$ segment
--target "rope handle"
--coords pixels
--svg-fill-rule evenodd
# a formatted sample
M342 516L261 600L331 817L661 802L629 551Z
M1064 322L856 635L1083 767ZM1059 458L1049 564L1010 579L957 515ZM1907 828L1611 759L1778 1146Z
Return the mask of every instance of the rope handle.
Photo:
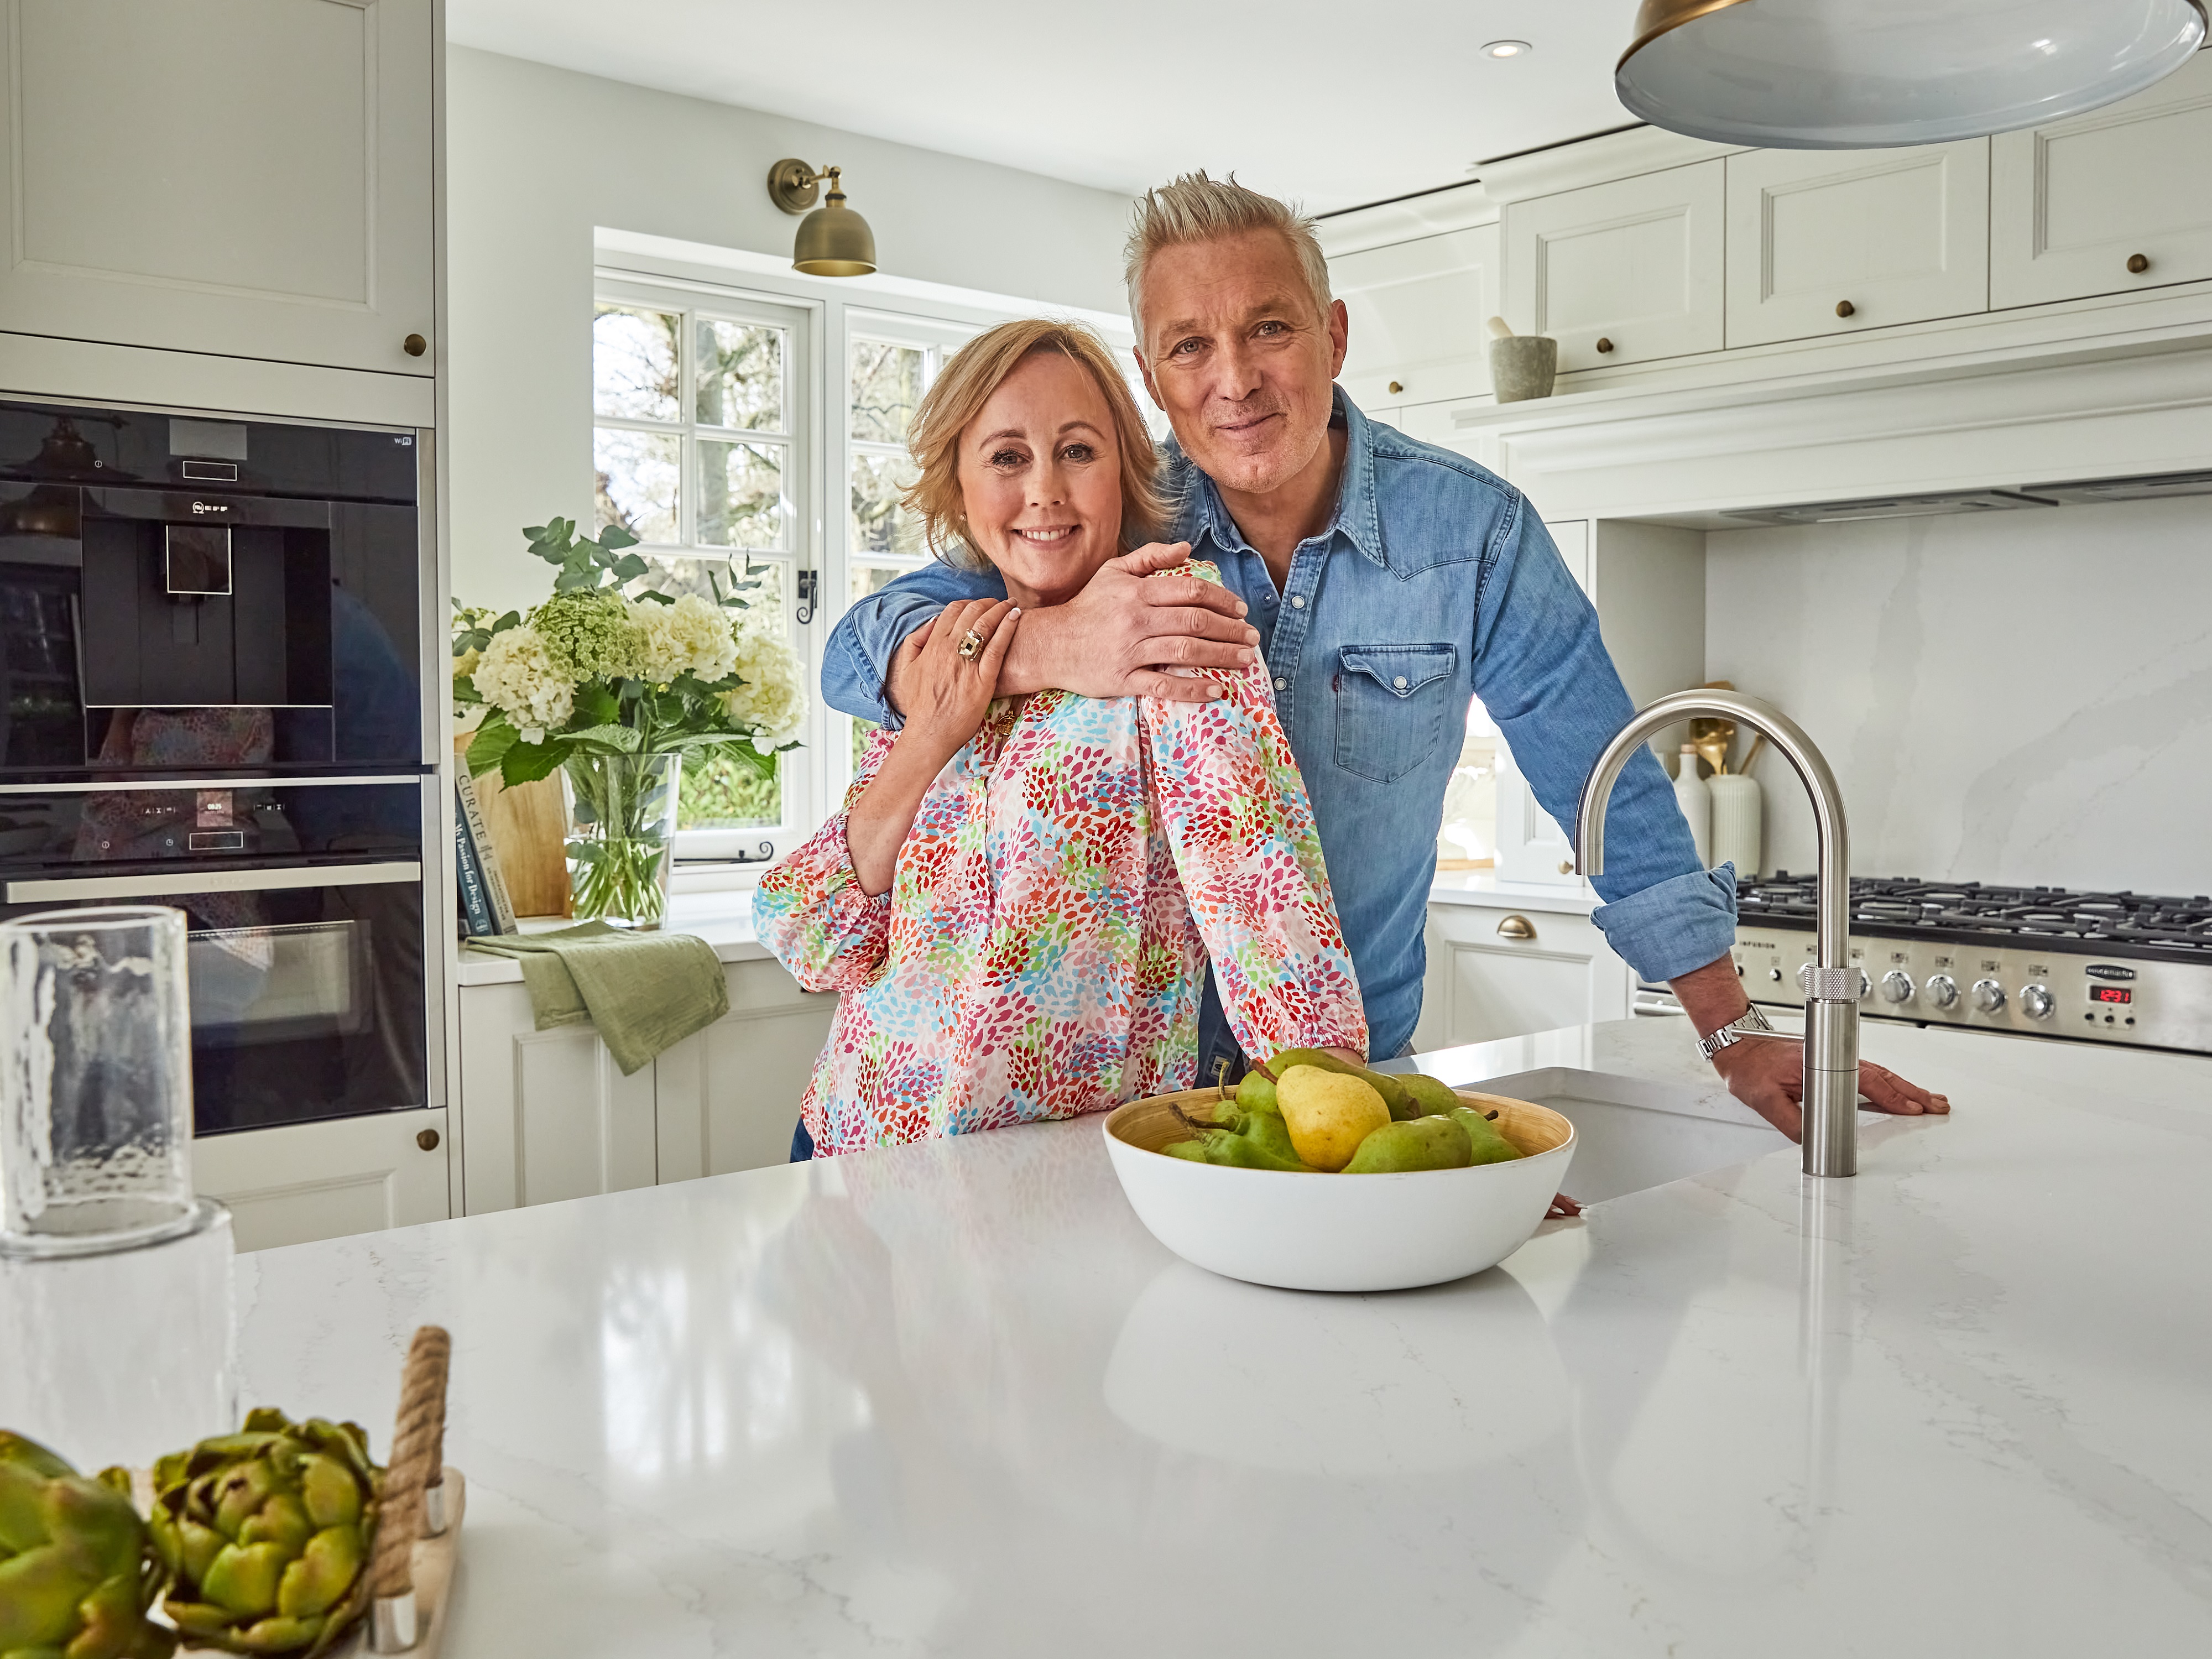
M442 1480L442 1443L451 1345L448 1333L442 1328L425 1324L414 1333L403 1376L400 1399L371 1567L371 1591L380 1599L411 1592L411 1548L422 1532L424 1490Z

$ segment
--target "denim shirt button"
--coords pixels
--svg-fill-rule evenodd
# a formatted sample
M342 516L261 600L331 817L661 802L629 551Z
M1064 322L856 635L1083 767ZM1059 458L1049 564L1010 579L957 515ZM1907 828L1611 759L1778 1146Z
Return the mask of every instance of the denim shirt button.
M1394 686L1397 689L1402 690L1407 689L1409 682L1406 676L1397 676L1394 681Z
M1288 683L1286 678L1278 678L1273 681L1274 688L1278 690L1287 690Z
M1290 602L1293 608L1304 609L1306 602L1303 595L1297 595L1291 598Z

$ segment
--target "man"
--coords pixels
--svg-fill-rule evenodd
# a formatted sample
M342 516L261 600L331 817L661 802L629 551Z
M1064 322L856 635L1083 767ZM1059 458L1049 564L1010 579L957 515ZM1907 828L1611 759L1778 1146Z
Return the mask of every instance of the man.
M1480 696L1546 811L1569 824L1583 779L1633 710L1601 639L1597 617L1523 496L1475 463L1370 422L1334 388L1348 334L1311 222L1275 200L1197 173L1148 193L1134 216L1126 275L1144 383L1174 428L1166 477L1189 554L1217 562L1226 586L1144 574L1180 562L1184 547L1148 549L1113 562L1068 605L1026 613L997 684L1007 696L1055 685L1091 696L1204 696L1211 684L1159 672L1165 665L1239 666L1262 653L1311 799L1377 1057L1408 1053L1421 1000L1425 913L1444 789L1459 756L1469 696ZM1801 1133L1801 1052L1796 1042L1732 1040L1751 1010L1729 958L1735 916L1732 872L1703 871L1663 770L1646 750L1623 771L1611 800L1598 921L1613 948L1650 981L1669 981L1734 1094L1794 1139ZM952 600L1002 594L996 576L939 567L908 574L853 608L834 633L824 660L823 696L836 708L895 725L901 687L886 676L905 635ZM1882 1110L1947 1112L1948 1103L1867 1062L1861 1089ZM1237 1055L1210 984L1200 1033L1200 1076Z

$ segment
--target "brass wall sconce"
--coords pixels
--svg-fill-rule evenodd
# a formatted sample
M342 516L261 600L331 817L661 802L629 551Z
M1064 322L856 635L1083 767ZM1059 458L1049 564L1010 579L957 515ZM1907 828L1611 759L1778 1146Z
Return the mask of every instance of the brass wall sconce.
M769 193L777 206L787 214L806 214L794 236L793 269L806 274L837 278L872 274L877 268L872 232L864 218L848 207L840 185L840 168L834 166L817 171L801 160L786 158L774 164L768 175ZM825 203L816 208L819 184L826 179L830 186Z

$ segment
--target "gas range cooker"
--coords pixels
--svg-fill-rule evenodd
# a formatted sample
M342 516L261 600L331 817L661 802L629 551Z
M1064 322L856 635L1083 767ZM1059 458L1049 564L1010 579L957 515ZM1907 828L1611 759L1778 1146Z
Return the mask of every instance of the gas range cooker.
M1851 882L1850 961L1862 969L1862 1012L1869 1018L2212 1054L2212 896L2188 898L1856 877ZM1802 1001L1797 975L1814 959L1814 878L1779 873L1740 884L1735 963L1753 1001L1796 1006Z

